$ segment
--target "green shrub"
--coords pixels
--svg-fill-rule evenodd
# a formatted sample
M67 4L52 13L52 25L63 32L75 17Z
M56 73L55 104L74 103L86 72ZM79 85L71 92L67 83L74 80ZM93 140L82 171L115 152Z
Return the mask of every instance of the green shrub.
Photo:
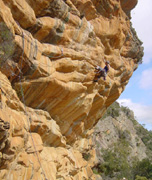
M148 150L152 151L152 131L149 131L142 126L140 125L139 124L136 128L136 130L138 135L141 139L147 148Z
M113 104L107 108L107 110L102 119L103 119L110 116L114 118L118 117L120 115L119 111L120 113L120 108L119 103L115 102Z
M0 67L2 67L6 60L13 55L15 48L15 46L13 40L13 38L14 40L13 35L10 30L6 25L5 23L1 22L0 23Z
M89 153L82 153L83 158L87 161L91 158L91 154Z
M149 180L145 177L142 177L137 175L135 180Z
M138 174L138 176L142 176L147 178L149 178L147 179L152 178L152 164L150 160L146 158L146 159L141 160L143 161L138 161L135 165L134 163L133 172L135 178Z
M129 150L129 144L125 139L120 139L120 141L118 143L114 144L113 148L109 150L102 150L104 163L99 163L94 169L94 171L98 173L98 174L102 174L111 178L117 175L115 174L118 173L117 176L119 178L125 177L129 177L130 179L130 175L127 173L130 172L130 167L127 159L130 148Z

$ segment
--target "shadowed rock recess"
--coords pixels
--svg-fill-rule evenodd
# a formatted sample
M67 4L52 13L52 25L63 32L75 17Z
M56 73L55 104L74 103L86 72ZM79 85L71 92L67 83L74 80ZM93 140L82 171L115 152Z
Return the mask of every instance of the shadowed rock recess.
M123 91L134 71L142 61L143 51L142 45L130 23L130 11L137 4L137 0L28 0L0 0L0 91L0 132L1 136L0 141L0 180L40 180L44 179L53 180L57 179L64 180L93 180L99 178L93 174L92 169L96 161L96 155L90 139L92 133L92 129L105 112L108 106L114 102L120 95ZM97 83L93 83L94 75L94 69L96 65L104 66L104 60L109 60L111 68L105 81L101 78ZM91 157L88 161L84 155L84 151L89 151Z

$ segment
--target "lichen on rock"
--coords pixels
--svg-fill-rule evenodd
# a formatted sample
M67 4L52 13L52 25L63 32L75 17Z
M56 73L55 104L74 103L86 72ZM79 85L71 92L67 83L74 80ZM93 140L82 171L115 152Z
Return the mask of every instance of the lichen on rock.
M1 101L0 118L5 122L9 122L10 126L9 132L6 138L10 141L1 153L8 157L2 162L1 167L0 179L46 179L96 179L91 169L95 160L95 153L91 145L91 130L105 112L108 106L114 102L124 90L129 80L141 61L143 54L142 44L131 26L129 12L135 5L137 1L127 1L110 0L106 1L88 0L18 0L0 0L0 77ZM97 65L104 67L106 59L109 61L111 67L105 82L101 77L97 83L93 82L95 74L94 70ZM82 157L90 150L90 158L86 160ZM2 143L6 144L5 139Z

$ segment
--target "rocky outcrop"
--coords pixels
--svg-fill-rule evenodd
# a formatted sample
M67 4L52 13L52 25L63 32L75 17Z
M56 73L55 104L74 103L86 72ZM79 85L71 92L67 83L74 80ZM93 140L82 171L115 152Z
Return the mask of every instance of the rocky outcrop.
M111 180L123 179L124 176L127 179L135 179L135 177L139 172L141 170L138 170L135 175L135 170L142 161L142 160L147 158L150 162L152 155L152 149L150 145L151 143L151 131L146 130L145 128L136 121L133 111L126 107L121 106L116 102L110 106L105 114L101 120L97 124L94 131L93 136L94 147L96 151L98 162L93 168L96 173L100 174L103 179L106 180L112 179Z
M139 0L133 0L135 1L129 0L120 0L122 9L123 9L126 14L130 16L130 12L136 5L138 1Z
M141 61L143 53L142 43L138 39L131 26L128 13L135 5L137 1L119 1L73 0L11 0L0 0L0 75L1 103L0 116L3 125L8 124L10 127L3 130L4 138L1 143L2 144L1 167L0 179L86 179L95 179L91 169L96 158L91 158L87 162L83 157L83 152L90 150L90 154L95 155L90 138L91 130L105 112L108 106L116 100L125 88L133 72ZM94 69L96 65L104 66L104 60L110 61L111 67L105 82L102 78L96 83L92 82L95 76Z
M146 147L142 140L138 134L136 128L138 126L142 126L135 120L134 113L130 110L124 107L119 107L112 110L118 112L118 115L114 115L110 116L110 114L105 117L104 119L100 120L95 128L94 137L95 142L96 140L96 146L97 154L99 157L98 159L102 158L102 153L101 149L108 150L109 148L113 148L116 143L117 145L119 141L123 139L123 142L128 142L128 146L129 152L127 156L128 156L128 160L131 162L135 157L141 160L147 157L146 152Z

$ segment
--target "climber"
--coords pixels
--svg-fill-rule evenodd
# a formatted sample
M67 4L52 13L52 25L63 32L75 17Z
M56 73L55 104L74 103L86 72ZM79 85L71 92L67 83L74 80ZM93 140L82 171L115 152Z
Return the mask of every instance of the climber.
M99 77L103 77L104 80L106 80L106 76L110 68L109 61L106 61L105 64L106 64L104 68L102 68L99 66L95 67L95 72L96 74L94 80L93 81L95 82L99 82L97 81L101 78Z

